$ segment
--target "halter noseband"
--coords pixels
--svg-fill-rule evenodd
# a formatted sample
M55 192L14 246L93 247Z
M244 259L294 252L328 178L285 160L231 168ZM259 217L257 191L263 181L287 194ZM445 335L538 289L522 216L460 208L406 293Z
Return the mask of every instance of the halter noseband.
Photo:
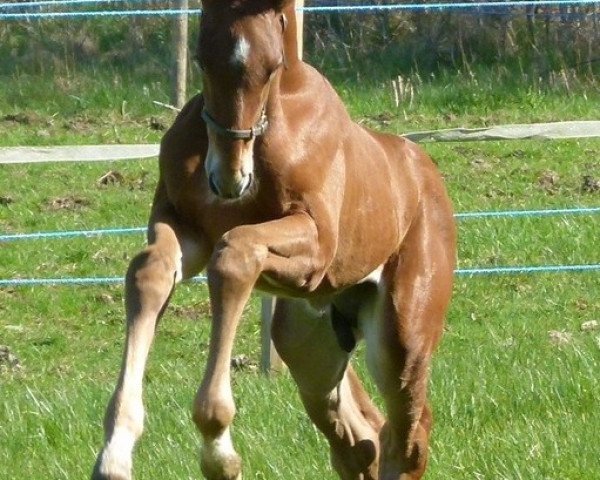
M221 126L208 112L205 107L201 113L201 115L206 124L218 134L234 140L249 140L262 135L266 132L269 123L266 114L265 108L263 108L259 121L250 129L241 130L228 128Z

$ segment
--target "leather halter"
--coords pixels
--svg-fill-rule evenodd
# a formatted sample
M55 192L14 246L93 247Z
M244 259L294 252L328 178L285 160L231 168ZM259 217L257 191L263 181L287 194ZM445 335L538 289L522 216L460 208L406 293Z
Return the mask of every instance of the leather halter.
M217 122L208 112L205 107L201 113L203 119L209 127L217 133L225 137L236 140L249 140L262 135L266 132L269 123L266 114L265 108L263 108L259 121L250 129L239 130L224 127Z

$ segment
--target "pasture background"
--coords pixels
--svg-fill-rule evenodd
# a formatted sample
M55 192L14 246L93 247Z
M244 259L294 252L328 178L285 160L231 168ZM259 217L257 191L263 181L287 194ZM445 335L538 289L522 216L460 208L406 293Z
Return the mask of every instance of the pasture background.
M600 479L597 439L600 428L600 332L585 322L600 321L600 284L598 273L556 274L457 278L447 330L434 361L430 394L436 421L432 439L429 478L500 479ZM118 372L123 336L122 292L120 286L0 288L0 341L15 357L0 356L0 479L69 479L87 477L102 441L102 416ZM457 126L474 127L501 123L597 119L599 98L593 62L578 70L555 48L557 64L530 57L524 41L507 62L486 61L474 54L454 63L435 62L418 70L396 58L372 53L365 34L384 17L375 16L362 23L363 40L344 39L326 52L315 38L307 43L307 56L330 77L356 120L383 131L400 132ZM163 20L128 21L64 22L67 36L89 31L106 34L106 48L96 52L93 60L80 59L65 48L32 49L25 39L42 41L44 29L60 30L62 22L19 26L29 37L0 24L3 45L26 45L23 51L0 56L0 146L156 142L173 119L173 113L153 107L151 100L168 101L168 74L162 51L146 30ZM599 140L426 144L444 175L457 212L600 205L600 144ZM0 170L0 231L7 233L144 226L157 178L155 160L85 164L3 165ZM199 478L196 455L199 438L189 416L191 401L202 375L209 329L209 309L205 285L180 285L161 323L146 374L147 429L134 455L135 478ZM245 478L333 479L325 443L306 418L288 374L265 378L249 367L234 372L234 390L238 411L232 435L244 460ZM600 227L597 215L568 217L465 220L460 222L459 267L519 265L598 263ZM143 235L0 243L0 277L122 276L130 259L144 244ZM255 296L246 309L234 353L255 362L259 359L259 299ZM139 28L147 50L137 64L111 56L114 37ZM396 106L388 82L400 74L414 85L414 96ZM98 180L111 170L115 182L104 185ZM325 25L327 34L353 31ZM354 361L364 373L361 350ZM566 35L556 46L571 46ZM192 88L199 91L198 79L191 76ZM37 52L30 62L24 61L28 52ZM133 45L125 38L116 45ZM358 22L347 16L339 21Z

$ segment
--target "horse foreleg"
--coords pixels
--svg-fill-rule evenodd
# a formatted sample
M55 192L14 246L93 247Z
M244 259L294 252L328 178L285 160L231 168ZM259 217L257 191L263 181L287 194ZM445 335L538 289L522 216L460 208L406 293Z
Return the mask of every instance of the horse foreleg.
M331 463L342 480L373 480L377 479L379 446L378 435L384 420L367 395L354 371L349 365L350 354L341 348L331 324L330 309L320 312L303 300L279 299L273 321L272 335L276 347L288 367L298 387L302 401L311 419L326 437L330 445Z
M193 417L203 437L203 447L201 453L201 466L203 474L210 480L229 480L241 478L241 461L233 447L229 431L235 412L235 408L230 383L230 360L236 329L244 307L258 278L264 271L288 282L302 282L314 271L311 267L313 259L318 257L315 251L317 234L311 219L304 215L294 215L283 219L258 225L238 227L226 233L216 248L207 269L212 312L212 326L208 360L204 377L195 399Z
M186 255L182 252L181 240L176 233L172 223L155 222L149 229L151 241L148 247L131 261L126 277L125 296L127 324L126 339L121 370L116 388L108 405L104 421L105 437L105 444L97 459L92 475L93 480L127 480L131 479L132 450L143 429L144 411L142 400L142 384L146 361L154 335L157 321L167 304L175 283L199 268L190 258L196 256L199 251L189 248L192 242L187 242ZM184 257L186 261L187 271L183 271Z

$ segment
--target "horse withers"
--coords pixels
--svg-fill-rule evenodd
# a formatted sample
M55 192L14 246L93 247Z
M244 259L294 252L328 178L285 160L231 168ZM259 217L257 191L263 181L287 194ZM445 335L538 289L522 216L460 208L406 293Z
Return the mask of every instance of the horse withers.
M133 445L143 430L142 378L156 325L176 283L206 268L212 312L210 345L205 373L194 402L193 419L202 435L201 468L207 480L241 479L241 460L234 449L229 429L235 413L230 382L230 360L237 324L253 288L278 296L272 327L272 339L296 383L308 415L329 441L332 465L342 479L420 479L425 471L432 418L426 393L431 356L443 330L444 317L450 299L455 258L455 228L451 205L436 166L418 146L400 137L370 131L352 122L338 96L324 77L297 57L294 5L290 0L204 0L198 51L204 90L187 104L161 142L160 175L149 220L147 247L132 260L126 276L127 332L121 373L105 417L105 443L94 468L93 479L131 479ZM374 406L349 363L356 341L365 340L368 367L385 405L385 416Z

